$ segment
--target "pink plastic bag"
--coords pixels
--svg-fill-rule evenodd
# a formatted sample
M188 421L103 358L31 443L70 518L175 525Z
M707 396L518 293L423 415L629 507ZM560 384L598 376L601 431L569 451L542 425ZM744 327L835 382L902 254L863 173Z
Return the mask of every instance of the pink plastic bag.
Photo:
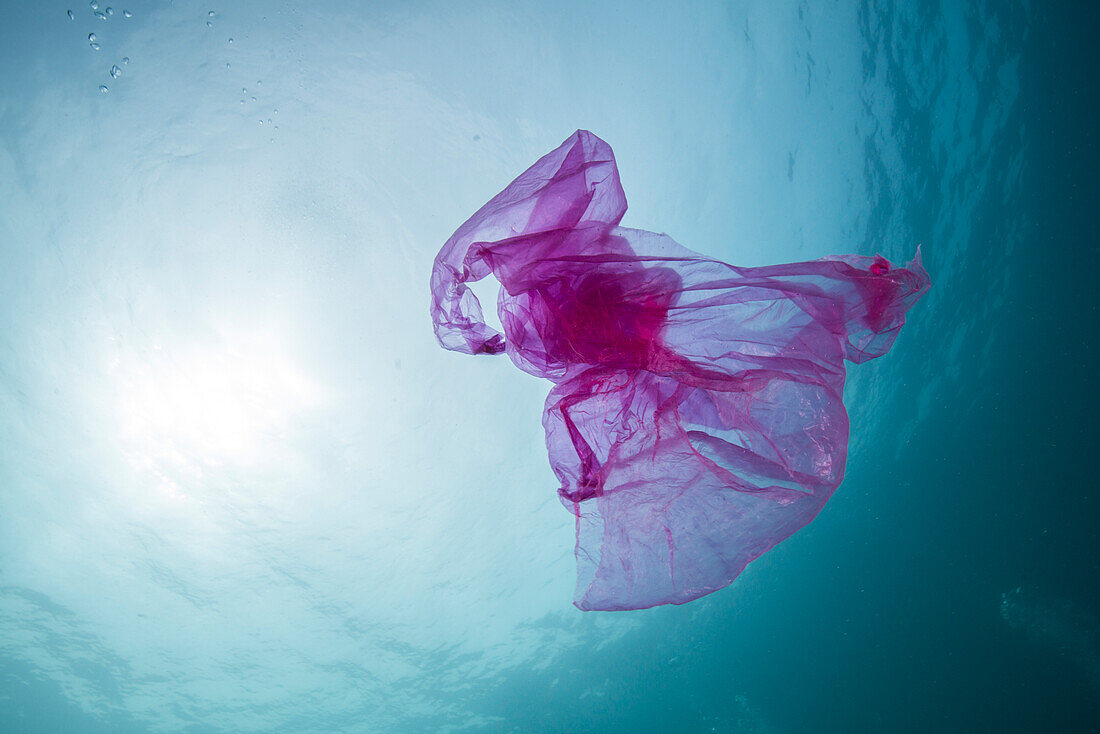
M606 143L588 131L578 131L527 170L458 229L436 257L431 281L434 333L445 348L471 354L507 354L521 370L554 381L543 415L551 466L561 482L560 499L576 515L578 580L574 604L582 610L623 610L690 601L728 585L751 561L812 520L844 477L849 422L842 401L846 359L858 363L887 353L904 321L906 312L930 286L919 254L903 269L880 257L846 256L757 268L739 268L691 252L664 235L618 227L627 206L612 151ZM491 273L503 284L498 305L504 335L485 324L480 304L466 285Z

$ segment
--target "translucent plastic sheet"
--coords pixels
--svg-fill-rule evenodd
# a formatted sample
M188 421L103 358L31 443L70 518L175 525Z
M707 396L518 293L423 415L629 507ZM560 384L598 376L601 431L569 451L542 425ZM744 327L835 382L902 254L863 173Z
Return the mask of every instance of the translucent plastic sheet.
M437 256L431 280L432 314L437 338L445 348L471 354L507 354L521 370L554 381L543 415L550 462L561 484L558 495L576 517L578 580L574 604L583 610L623 610L686 602L726 586L754 559L813 519L843 478L849 426L842 399L846 360L858 363L887 353L904 322L906 312L930 286L919 255L903 269L880 257L840 256L802 263L743 269L698 255L663 235L618 227L627 206L612 151L604 140L579 130L494 197L455 232ZM485 324L480 304L466 284L492 274L503 284L498 305L504 335Z

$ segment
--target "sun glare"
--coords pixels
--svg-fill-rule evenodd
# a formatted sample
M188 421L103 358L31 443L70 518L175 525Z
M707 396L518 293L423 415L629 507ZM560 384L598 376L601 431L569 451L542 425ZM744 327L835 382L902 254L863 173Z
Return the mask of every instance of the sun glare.
M147 352L120 356L111 370L116 375L118 421L127 454L133 462L153 469L168 482L166 474L189 470L193 473L220 466L249 467L277 457L295 415L320 405L323 392L287 356L284 350L270 339L252 337L212 344L180 342L156 344Z

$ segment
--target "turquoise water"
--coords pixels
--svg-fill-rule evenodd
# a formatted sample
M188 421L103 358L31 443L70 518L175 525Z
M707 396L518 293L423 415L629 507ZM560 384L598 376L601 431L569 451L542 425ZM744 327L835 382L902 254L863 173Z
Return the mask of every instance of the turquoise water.
M1094 11L1016 2L428 3L137 2L133 4L6 3L0 31L0 597L0 730L19 732L520 732L1091 731L1100 716L1100 608L1093 439L1097 256ZM815 522L752 564L731 587L688 605L625 613L582 613L573 608L572 518L558 503L538 421L547 387L501 360L473 359L438 349L428 316L427 279L437 248L472 211L579 126L613 145L631 205L623 225L668 233L688 247L736 264L759 265L855 251L906 260L920 243L933 284L888 356L850 370L851 451L846 480Z

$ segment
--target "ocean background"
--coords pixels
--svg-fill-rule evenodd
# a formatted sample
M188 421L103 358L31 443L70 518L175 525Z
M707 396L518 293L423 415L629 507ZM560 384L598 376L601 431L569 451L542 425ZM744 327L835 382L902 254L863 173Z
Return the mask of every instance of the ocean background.
M0 1L0 732L1096 732L1100 718L1100 602L1096 459L1098 295L1097 4L1066 1L380 2ZM428 276L439 245L478 207L577 128L591 129L614 147L630 207L623 225L667 233L689 248L740 265L763 265L852 252L908 261L920 243L933 284L886 357L848 370L852 444L846 479L816 521L755 562L728 588L687 605L616 614L575 610L572 516L558 503L539 418L548 386L499 359L451 354L435 345L428 313Z

